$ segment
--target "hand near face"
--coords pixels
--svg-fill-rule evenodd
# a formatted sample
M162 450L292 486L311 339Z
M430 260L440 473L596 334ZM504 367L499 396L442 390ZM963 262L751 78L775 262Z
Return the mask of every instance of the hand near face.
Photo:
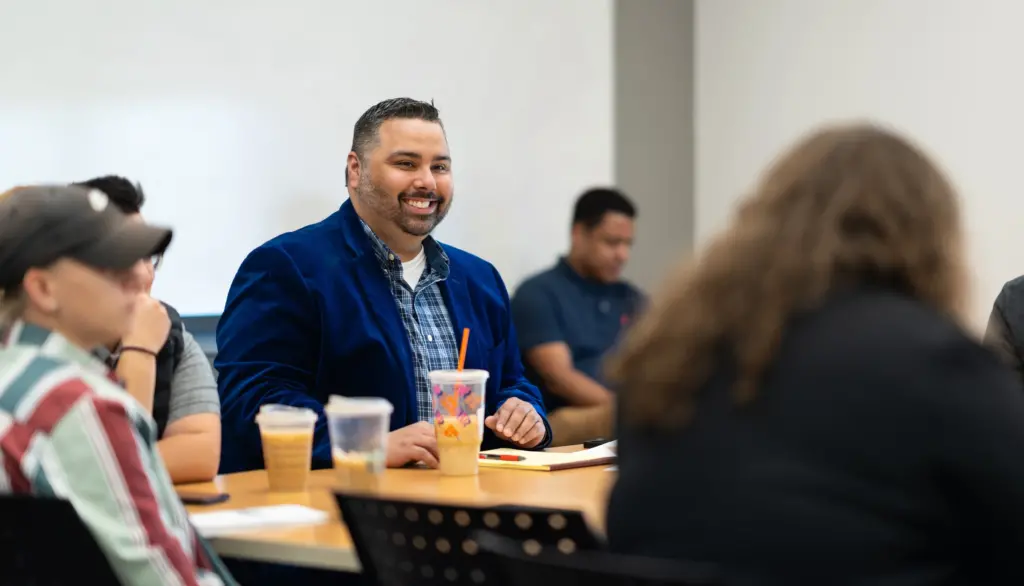
M532 405L517 398L510 398L501 406L495 414L487 417L484 423L500 437L510 441L521 447L532 448L540 444L545 436L546 428L542 418Z
M140 293L137 300L130 329L121 342L125 346L141 347L154 353L158 353L167 341L170 329L170 320L165 307L157 300L145 293Z
M387 453L387 467L400 467L412 462L422 462L432 468L438 467L436 438L433 425L429 422L422 421L390 432L388 436Z

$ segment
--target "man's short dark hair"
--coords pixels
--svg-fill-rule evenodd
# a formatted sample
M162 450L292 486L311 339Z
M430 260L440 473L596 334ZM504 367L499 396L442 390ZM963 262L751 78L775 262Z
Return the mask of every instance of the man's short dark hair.
M577 200L574 208L573 219L573 225L581 224L588 229L592 229L599 224L607 213L619 213L631 218L636 218L636 208L627 197L619 191L611 188L593 188L583 193Z
M365 111L355 123L351 150L357 154L361 162L365 161L365 155L379 139L378 133L381 126L385 121L393 119L416 119L437 123L443 127L438 110L433 104L409 98L408 97L390 99L382 101ZM348 185L348 174L346 166L345 184Z
M73 185L93 189L97 189L107 195L109 200L125 214L135 214L140 212L145 200L145 196L140 184L132 182L124 177L113 175L107 175L72 184Z

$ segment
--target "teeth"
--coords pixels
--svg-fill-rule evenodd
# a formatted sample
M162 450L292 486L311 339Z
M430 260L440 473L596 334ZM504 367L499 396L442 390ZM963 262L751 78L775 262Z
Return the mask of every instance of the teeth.
M421 209L426 209L432 204L432 200L406 200L406 203L413 207Z

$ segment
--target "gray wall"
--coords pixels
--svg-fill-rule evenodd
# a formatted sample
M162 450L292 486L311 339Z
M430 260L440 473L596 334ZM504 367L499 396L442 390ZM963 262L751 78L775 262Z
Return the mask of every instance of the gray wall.
M615 111L615 176L617 184L638 206L637 239L626 276L636 284L649 290L659 284L668 270L693 248L695 234L694 185L694 0L616 0L614 17Z

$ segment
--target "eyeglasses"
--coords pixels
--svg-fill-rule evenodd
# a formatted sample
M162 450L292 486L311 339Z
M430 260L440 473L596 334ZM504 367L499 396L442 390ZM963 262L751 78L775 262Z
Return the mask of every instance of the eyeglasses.
M148 261L152 266L154 270L157 270L162 262L163 256L162 254L158 254L150 257Z

